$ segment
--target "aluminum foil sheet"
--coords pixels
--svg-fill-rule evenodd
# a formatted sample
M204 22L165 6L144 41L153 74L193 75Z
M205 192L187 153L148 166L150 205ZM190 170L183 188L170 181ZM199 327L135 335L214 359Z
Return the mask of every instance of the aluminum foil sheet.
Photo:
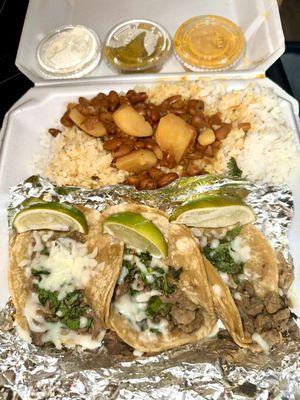
M39 348L25 342L16 335L13 324L13 308L10 302L0 312L0 399L139 399L177 399L181 400L200 399L300 399L300 342L289 339L268 354L255 354L239 348L231 341L226 332L221 330L216 336L196 345L188 345L153 356L136 356L128 346L120 342L109 331L105 337L103 346L97 351L57 350L51 347ZM293 211L292 193L285 187L251 184L246 181L210 176L182 179L165 188L156 191L138 192L133 188L120 185L96 190L84 190L77 188L54 187L51 183L39 177L32 177L11 190L11 204L8 211L10 221L20 208L23 201L31 196L51 200L81 204L101 210L108 205L118 204L123 201L134 201L160 208L170 213L174 207L193 198L206 191L219 191L237 195L242 197L249 192L247 203L251 205L257 215L256 225L265 233L277 251L283 254L287 267L292 268L292 261L288 251L286 234Z

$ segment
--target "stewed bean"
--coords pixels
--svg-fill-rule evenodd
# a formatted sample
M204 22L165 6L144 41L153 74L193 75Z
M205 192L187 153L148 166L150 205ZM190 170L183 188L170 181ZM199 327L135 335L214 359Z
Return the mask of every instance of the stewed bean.
M115 138L107 141L103 144L103 148L108 151L116 151L120 146L123 142L124 141L120 138Z
M223 123L220 128L218 128L215 132L215 136L217 140L221 140L225 139L230 132L232 128L232 124L228 123Z
M158 187L163 187L169 184L180 177L179 176L177 173L167 173L158 180Z
M194 176L205 172L205 166L210 162L208 158L214 157L222 143L232 129L232 124L223 122L221 113L217 112L211 116L204 112L204 101L197 99L184 99L181 95L177 94L167 98L159 104L155 104L148 100L148 95L144 92L137 92L131 89L124 96L113 90L106 94L101 92L91 100L82 97L78 98L78 103L69 103L61 121L64 126L71 127L75 124L89 135L97 137L104 137L103 148L112 154L116 168L125 170L134 175L127 176L127 183L143 190L149 190L165 186L180 176L174 172L163 172L160 168L165 167L169 170L181 164L184 176ZM240 122L237 127L247 132L251 127L250 122ZM162 133L162 121L174 119L173 125L169 123ZM59 135L60 131L53 128L48 131L53 136Z
M56 137L60 132L61 134L61 130L53 128L51 128L47 131L54 137Z
M123 143L125 144L121 144L115 152L113 154L115 159L116 158L122 157L132 152L133 148L133 146L132 145L128 143Z

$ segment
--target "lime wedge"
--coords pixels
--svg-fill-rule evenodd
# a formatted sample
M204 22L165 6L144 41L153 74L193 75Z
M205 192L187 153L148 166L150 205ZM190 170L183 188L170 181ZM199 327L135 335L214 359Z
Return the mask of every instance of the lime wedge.
M242 225L253 222L255 219L255 215L251 208L239 198L237 197L221 195L204 195L199 198L177 208L170 217L170 221L175 221L179 224L183 224L194 227L211 228L218 228L230 226L236 224Z
M161 231L150 221L145 218L140 214L127 211L129 212L122 212L114 214L106 218L104 222L104 231L120 239L131 246L142 251L147 251L152 255L158 257L160 256L167 257L168 251L168 247L165 239Z
M13 225L19 234L26 231L44 229L58 231L65 231L76 230L85 234L88 232L88 225L84 214L75 208L55 202L46 202L40 203L33 204L22 210L14 217Z

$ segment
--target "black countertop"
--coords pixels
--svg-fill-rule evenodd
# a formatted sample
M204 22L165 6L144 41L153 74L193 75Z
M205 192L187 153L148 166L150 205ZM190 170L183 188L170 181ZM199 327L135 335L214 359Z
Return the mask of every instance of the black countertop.
M33 83L20 72L15 65L15 59L28 3L28 0L0 0L0 32L2 40L0 46L0 122L0 127L4 116L9 109L29 88L33 86ZM266 72L268 76L292 95L293 91L290 85L281 61L279 60Z

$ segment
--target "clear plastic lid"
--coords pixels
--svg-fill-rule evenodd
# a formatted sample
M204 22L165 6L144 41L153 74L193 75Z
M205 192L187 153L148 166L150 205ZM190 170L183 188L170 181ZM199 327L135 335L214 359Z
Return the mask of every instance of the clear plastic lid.
M171 38L167 31L161 26L154 22L149 20L139 19L133 19L121 23L112 28L106 36L104 53L110 66L122 72L140 72L144 71L151 72L158 71L169 57L171 53L172 43Z
M52 32L43 39L39 45L37 51L37 58L40 68L41 74L46 77L55 79L78 78L88 74L97 66L101 58L101 43L96 33L92 30L81 25L67 25L59 28Z
M215 71L228 69L235 65L241 58L245 50L245 38L240 28L231 21L222 17L210 15L194 17L184 22L177 30L173 41L175 53L180 62L188 69L195 71Z

